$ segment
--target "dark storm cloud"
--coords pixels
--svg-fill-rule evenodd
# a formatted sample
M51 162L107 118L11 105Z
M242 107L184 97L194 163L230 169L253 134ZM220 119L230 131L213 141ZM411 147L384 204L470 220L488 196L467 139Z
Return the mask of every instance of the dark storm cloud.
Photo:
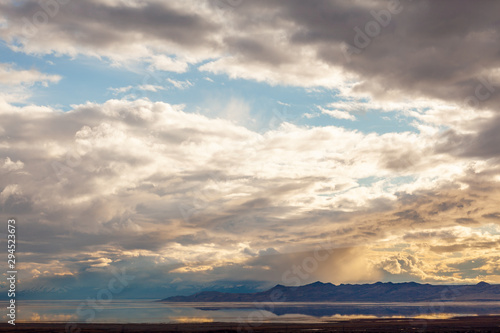
M297 75L305 65L311 68L301 84L320 78L327 79L332 73L314 67L324 63L358 75L359 83L355 89L381 97L396 93L406 97L437 98L462 105L471 104L475 107L494 107L500 102L495 71L500 65L499 52L500 25L497 14L500 10L500 3L489 1L472 2L464 0L424 1L315 1L245 1L220 16L217 8L207 3L187 2L183 4L169 4L157 1L142 2L132 6L118 1L101 2L97 1L74 2L59 6L58 12L39 28L39 33L32 40L23 38L23 18L30 18L42 9L36 1L24 1L15 6L11 3L2 3L0 7L9 24L2 33L4 39L19 38L27 50L67 53L103 54L114 57L119 55L114 51L127 50L132 53L119 56L153 57L160 54L181 56L196 55L197 60L233 56L232 66L217 69L236 76L247 75L242 72L248 63L260 63L262 73L274 72L284 84L294 84L293 75Z
M480 124L476 125L477 130L477 134L460 134L453 130L450 130L443 134L442 143L437 146L437 152L446 152L467 157L484 158L488 159L500 157L500 116L483 122Z
M449 1L421 1L415 2L401 1L400 13L391 15L391 19L387 27L381 27L380 34L371 38L371 43L359 54L350 56L351 61L343 64L349 69L360 74L366 83L361 85L360 89L370 89L379 86L382 90L373 92L382 94L387 87L392 90L400 90L412 96L420 94L461 103L468 96L474 94L474 89L479 75L484 75L483 71L497 67L499 63L498 53L499 49L498 44L494 42L499 36L499 29L497 13L500 8L500 4L491 2ZM378 12L383 11L388 12L388 2L376 2L380 9L373 11ZM333 59L323 52L323 58L332 63L338 63L338 58ZM343 37L339 37L346 43L355 46L354 39L348 40ZM365 24L375 19L366 18ZM367 27L359 23L359 28L363 29ZM351 31L353 38L355 32Z
M224 41L228 48L241 56L243 61L261 62L270 65L280 65L292 61L291 55L278 47L271 45L264 39L239 38L235 37L227 37Z
M275 37L286 28L287 47L290 51L305 46L314 51L318 59L358 74L363 82L358 88L381 96L387 91L399 91L411 96L427 96L462 103L470 95L474 96L477 87L491 70L500 66L498 41L500 27L498 20L499 3L487 1L477 2L448 0L444 1L246 1L233 13L238 31L269 31L271 37ZM272 38L261 40L258 44L247 42L246 37L230 37L231 44L248 45L241 49L246 58L267 62L270 67L284 64L289 59L273 56L274 43ZM490 105L499 101L500 97L491 93L489 98L483 103ZM356 53L347 52L340 46L348 44L356 48ZM478 89L481 95L488 93L486 89Z
M44 11L51 17L46 24L57 27L59 31L58 38L69 40L87 47L105 48L122 43L132 42L131 37L139 38L143 36L195 48L202 44L215 45L211 37L219 28L212 23L200 12L187 12L163 2L142 2L136 6L131 7L119 4L113 5L96 1L72 1L67 4L53 5L57 2L46 2L47 6L41 6L37 1L23 1L16 5L4 3L0 5L1 13L8 17L9 21L25 23L23 32L29 32L30 26L26 24L26 19L37 26L37 20L45 21L37 17L37 13Z

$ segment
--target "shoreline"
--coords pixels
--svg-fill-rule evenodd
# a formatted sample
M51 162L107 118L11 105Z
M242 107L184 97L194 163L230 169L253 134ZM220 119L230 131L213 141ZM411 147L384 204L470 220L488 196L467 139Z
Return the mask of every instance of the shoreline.
M72 327L65 323L19 323L14 326L4 323L0 324L0 332L36 332L40 333L57 332L77 332L82 333L119 332L228 332L339 332L380 332L391 333L410 329L415 332L488 332L500 333L500 315L488 316L455 317L448 319L413 319L409 318L393 319L359 319L347 321L339 321L324 323L224 323L220 322L206 323L176 323L154 324L138 324L134 323L124 324L71 323Z

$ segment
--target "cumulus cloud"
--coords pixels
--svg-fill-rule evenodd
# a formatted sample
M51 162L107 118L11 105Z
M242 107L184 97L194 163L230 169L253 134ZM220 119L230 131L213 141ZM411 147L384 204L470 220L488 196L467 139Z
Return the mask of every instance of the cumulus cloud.
M18 161L14 162L8 157L3 161L2 169L4 169L7 171L14 171L22 169L24 167L24 163L22 161Z
M478 177L469 178L469 172L482 172L467 159L436 153L432 148L436 138L423 133L364 134L336 127L304 128L288 124L264 133L253 132L228 121L186 112L179 106L145 100L110 100L103 104L84 103L65 113L47 108L4 105L1 110L0 147L4 159L0 171L10 176L0 178L0 207L5 214L16 214L22 219L26 272L34 269L67 274L104 268L116 261L139 256L153 258L160 265L174 265L169 274L182 276L201 271L219 272L217 276L224 280L232 274L231 265L248 266L249 254L270 255L269 248L284 253L306 251L329 237L336 246L358 246L383 240L391 234L401 240L407 227L416 230L460 225L469 228L480 227L496 213L497 185L490 182L487 190L478 184ZM354 281L346 275L350 270L331 273L322 270L310 277L325 279L332 274ZM385 271L394 274L403 269L394 260L383 265ZM369 259L376 268L377 260L368 256L357 265L363 268ZM85 253L95 258L75 262L74 257ZM363 275L367 280L379 275L375 269ZM399 177L418 177L412 182L398 182ZM481 209L473 208L478 198L483 198ZM435 246L447 245L436 243L430 252L444 252ZM276 278L280 270L276 268L268 279ZM365 183L371 176L384 178ZM271 263L261 263L260 268L272 267ZM55 259L56 253L65 253L64 258Z

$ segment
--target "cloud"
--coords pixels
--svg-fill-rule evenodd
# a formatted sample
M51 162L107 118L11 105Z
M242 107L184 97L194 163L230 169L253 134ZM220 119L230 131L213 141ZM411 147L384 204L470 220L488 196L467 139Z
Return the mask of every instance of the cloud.
M136 89L142 91L157 92L160 90L164 90L165 88L161 86L156 85L144 84L146 85L133 86L129 86L117 88L107 88L110 90L116 95L121 94L128 92L133 89Z
M0 63L0 84L9 86L24 85L31 85L38 82L42 83L42 85L46 86L50 83L58 83L62 78L58 75L52 75L44 74L34 69L26 70L18 70L14 69L12 65Z
M5 158L0 170L0 209L6 214L14 214L24 221L19 227L25 240L24 271L29 272L34 269L62 274L89 274L121 260L143 257L156 262L159 270L188 279L195 279L194 272L207 271L212 279L228 279L236 272L247 272L249 255L260 254L259 258L277 250L280 254L306 252L329 237L335 246L357 248L392 237L391 245L402 241L408 230L428 232L459 226L461 231L454 237L472 237L486 242L488 235L477 232L497 214L498 184L491 181L491 168L484 164L475 164L466 158L437 153L433 148L438 134L412 133L365 134L332 126L311 128L286 124L260 134L230 122L187 112L183 107L145 100L110 100L102 104L88 103L74 106L73 110L63 113L52 109L32 106L17 107L4 103L1 108L0 149ZM357 279L347 273L354 270L325 271L327 266L321 265L314 279L325 279L332 274L353 281L374 279L382 271L370 270ZM398 261L401 270L416 278L432 276L441 281L451 279L431 270L432 266L419 267L426 275L418 274ZM425 253L445 253L446 239L442 238L426 248ZM366 256L347 260L365 268L367 261L376 266L378 261L368 251ZM262 271L272 266L277 271L263 276L272 280L282 274L280 266L259 261ZM393 259L380 267L393 275L399 266ZM421 241L413 236L413 246L423 246ZM353 258L362 252L352 250Z
M16 171L21 169L24 167L24 163L21 161L19 161L13 162L8 156L3 162L1 167L6 170L9 171Z
M73 2L48 9L33 1L26 1L18 5L7 3L0 5L6 23L0 35L14 49L30 53L80 54L107 57L116 63L141 60L158 70L185 72L190 64L201 64L200 70L274 84L294 85L307 87L320 86L338 89L353 89L352 93L366 93L378 100L393 100L424 98L446 101L462 107L495 108L500 98L497 93L498 66L494 42L499 32L495 23L498 4L490 3L477 6L465 1L447 1L436 3L432 1L389 3L380 0L369 3L348 1L303 3L299 1L248 1L223 9L209 4L189 1L177 4L168 4L158 1L144 2L140 5L118 1L105 1ZM344 51L347 44L358 50L353 53ZM461 9L451 14L448 9L450 5ZM426 17L426 28L421 28L421 17ZM453 21L451 25L443 28L442 21ZM481 49L481 58L473 51ZM274 17L280 17L279 25L275 23ZM36 21L42 16L48 19Z
M186 72L188 67L188 63L184 61L178 61L164 55L160 54L161 55L156 55L152 56L150 61L152 68L157 70L173 72L180 73Z
M13 64L0 63L0 103L25 103L31 95L30 87L38 83L45 87L46 87L51 83L57 83L63 78L58 75L45 74L33 69L28 70L18 69Z
M440 145L436 148L440 151L458 155L480 158L495 158L499 156L500 152L499 146L500 142L500 136L498 133L498 129L500 125L500 117L496 117L477 121L470 126L472 131L465 133L461 133L455 129L451 129L442 134Z
M178 72L186 71L187 60L196 61L200 55L212 49L217 49L217 41L212 37L221 27L207 19L209 11L204 5L192 2L183 4L166 4L160 1L145 2L138 6L128 2L114 1L106 1L72 2L55 6L41 6L35 1L27 1L15 6L7 3L0 5L8 26L1 31L1 38L12 43L15 39L19 42L11 47L31 53L55 53L75 56L79 54L108 57L117 62L130 61L141 57L157 69ZM183 54L181 58L169 58L164 52L171 54ZM213 50L205 55L214 54Z
M180 89L185 89L192 86L193 85L189 80L183 81L179 81L168 78L167 81L171 83L175 88Z
M408 276L409 280L419 279L424 281L427 277L427 275L422 269L422 262L414 256L410 255L396 255L398 256L393 256L380 263L381 268L392 275L404 275Z
M334 118L341 119L343 119L355 121L356 119L356 117L351 114L350 114L347 112L342 111L338 110L332 110L326 109L322 107L318 106L318 107L324 115L325 114L326 114Z

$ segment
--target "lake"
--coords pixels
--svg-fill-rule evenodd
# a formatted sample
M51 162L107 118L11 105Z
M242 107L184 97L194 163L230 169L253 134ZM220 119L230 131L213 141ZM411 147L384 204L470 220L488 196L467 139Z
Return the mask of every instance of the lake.
M255 303L164 303L151 300L112 300L103 305L89 301L73 300L56 300L47 301L17 300L17 322L78 322L101 323L177 323L200 322L238 322L242 323L269 322L288 322L292 323L315 322L322 322L366 318L449 318L457 316L500 315L500 302L450 302L384 303ZM3 301L0 305L5 309L8 303Z

